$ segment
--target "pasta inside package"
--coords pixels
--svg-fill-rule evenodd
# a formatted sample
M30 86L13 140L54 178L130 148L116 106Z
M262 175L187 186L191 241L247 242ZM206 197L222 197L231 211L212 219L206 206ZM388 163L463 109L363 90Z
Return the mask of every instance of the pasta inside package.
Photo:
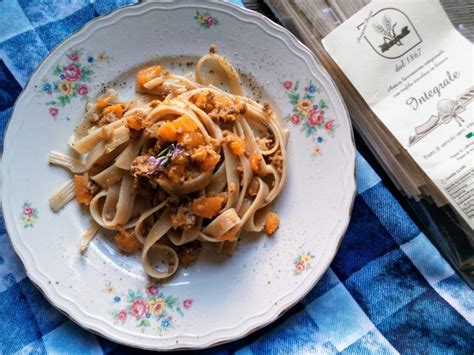
M87 104L84 119L75 130L70 146L78 155L74 157L52 151L48 162L69 169L73 176L50 199L50 207L56 212L74 198L91 214L91 225L80 241L81 252L86 249L90 241L100 229L114 230L117 247L124 253L140 252L144 270L151 278L164 279L173 275L180 264L188 265L197 259L203 243L212 243L218 251L233 255L242 232L263 232L271 236L279 226L279 216L271 210L271 205L284 186L287 174L287 160L286 145L288 130L282 128L280 120L267 104L263 105L245 96L238 73L225 58L212 51L198 60L194 77L174 75L158 65L152 65L136 72L136 89L138 98L123 103L114 90L108 90L95 101ZM224 74L229 93L206 82L203 67L217 69ZM157 260L166 260L165 266L160 262L158 266Z

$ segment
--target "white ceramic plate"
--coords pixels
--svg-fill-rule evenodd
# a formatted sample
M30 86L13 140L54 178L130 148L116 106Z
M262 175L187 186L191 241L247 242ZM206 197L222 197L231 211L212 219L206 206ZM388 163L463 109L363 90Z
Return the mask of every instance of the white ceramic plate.
M302 298L316 283L330 264L348 224L355 191L354 167L355 155L351 127L346 110L334 84L305 47L288 32L257 13L230 4L202 1L175 3L148 2L121 9L91 22L56 48L40 66L17 102L7 131L3 161L3 210L9 234L30 278L54 305L82 326L117 342L148 349L202 348L239 338L271 322ZM74 201L56 215L48 208L48 198L69 176L63 169L48 166L47 157L51 150L67 152L67 140L83 114L85 101L98 93L104 85L114 87L124 99L134 96L133 81L136 68L148 61L161 61L170 71L185 72L191 69L188 65L207 51L212 42L242 74L248 93L269 102L290 126L288 184L274 206L281 217L281 227L273 237L243 238L235 255L229 258L206 251L196 264L187 269L181 268L173 279L164 284L154 284L147 279L137 258L121 256L109 236L97 236L84 256L78 252L78 243L89 221Z

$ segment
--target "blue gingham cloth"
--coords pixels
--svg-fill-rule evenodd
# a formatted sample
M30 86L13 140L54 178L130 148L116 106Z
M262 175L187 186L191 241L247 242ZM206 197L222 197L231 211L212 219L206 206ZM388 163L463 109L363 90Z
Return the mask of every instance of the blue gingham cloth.
M271 325L241 340L211 349L213 353L257 354L330 353L453 353L472 354L474 350L474 294L447 263L400 206L362 156L357 154L357 190L351 223L341 247L330 268L318 284L300 303ZM0 133L2 137L15 100L33 71L55 45L91 19L133 2L129 0L74 0L59 2L48 0L0 0ZM12 248L3 223L0 223L0 353L7 353L135 353L133 349L118 345L82 329L53 308L26 277L23 267Z

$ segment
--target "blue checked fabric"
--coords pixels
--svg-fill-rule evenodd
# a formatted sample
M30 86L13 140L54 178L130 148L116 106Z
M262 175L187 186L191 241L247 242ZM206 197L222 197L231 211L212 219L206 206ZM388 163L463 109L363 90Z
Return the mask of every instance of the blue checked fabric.
M399 205L361 155L357 155L357 190L352 219L345 238L330 268L318 284L302 301L273 324L241 340L212 349L205 353L270 354L363 353L388 353L470 354L474 353L474 294L446 262ZM33 71L56 44L95 17L109 12L135 0L74 0L57 2L49 0L0 0L0 133L2 137L16 99ZM12 248L3 223L0 223L0 353L62 353L93 354L136 353L133 349L118 345L82 329L53 308L26 277L23 267Z

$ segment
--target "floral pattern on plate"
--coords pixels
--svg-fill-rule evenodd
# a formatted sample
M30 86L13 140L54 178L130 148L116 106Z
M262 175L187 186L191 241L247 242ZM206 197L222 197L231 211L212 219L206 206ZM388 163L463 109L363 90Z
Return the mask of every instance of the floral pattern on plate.
M180 300L172 295L165 295L156 284L151 284L146 287L145 291L129 289L125 295L121 295L117 293L110 283L106 285L106 292L113 295L112 300L117 307L111 313L115 321L123 323L134 320L136 326L143 329L154 325L157 331L167 330L174 327L177 321L176 316L184 316L185 312L191 308L193 304L193 299Z
M324 99L318 96L321 92L321 88L317 87L311 80L301 91L300 82L284 81L283 86L287 91L289 102L293 106L292 113L286 116L285 120L295 126L300 126L306 137L312 137L314 144L312 154L316 156L321 154L321 144L327 140L327 136L333 138L337 126L334 120L326 116L326 111L329 107Z
M89 100L90 84L95 74L93 69L97 63L103 62L110 63L110 57L104 52L100 52L95 56L89 54L85 54L84 49L80 48L68 51L65 56L66 61L59 63L53 68L51 77L47 79L43 79L42 83L39 88L41 93L45 94L50 99L45 104L49 106L48 112L55 119L60 112L60 109L65 107L70 103L72 99L79 97L85 101Z
M196 11L196 16L195 14L194 18L198 23L201 28L208 29L212 27L213 26L218 26L220 23L218 19L214 17L213 17L207 12Z
M314 257L311 253L307 252L305 252L297 257L294 261L294 267L293 271L294 275L299 275L303 273L305 271L311 268L312 260L313 262Z
M31 203L27 201L22 205L22 210L20 215L20 219L22 220L24 227L25 228L32 228L39 217L39 212L37 208L33 208Z

